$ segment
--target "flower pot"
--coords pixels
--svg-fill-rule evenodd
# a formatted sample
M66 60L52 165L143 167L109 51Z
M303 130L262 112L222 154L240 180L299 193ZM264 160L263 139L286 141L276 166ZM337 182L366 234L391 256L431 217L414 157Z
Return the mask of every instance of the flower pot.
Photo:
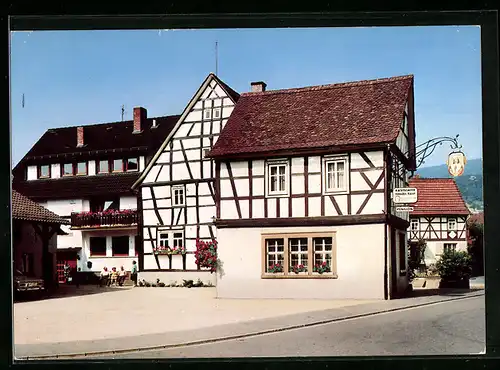
M470 281L467 277L467 279L449 279L445 278L440 280L439 287L441 289L449 288L460 289L470 289Z

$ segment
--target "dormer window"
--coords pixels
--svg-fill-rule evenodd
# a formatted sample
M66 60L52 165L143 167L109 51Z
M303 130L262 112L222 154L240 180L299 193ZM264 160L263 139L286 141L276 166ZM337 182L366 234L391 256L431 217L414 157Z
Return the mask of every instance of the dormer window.
M74 172L73 163L65 163L64 165L63 163L62 176L73 176Z
M123 172L123 160L121 159L114 159L112 163L112 171L115 172Z
M41 179L46 178L50 178L51 176L51 170L50 165L41 165L39 166L38 167L38 178Z
M107 160L100 160L98 163L98 173L109 173L109 161Z
M80 175L79 176L83 175L87 175L87 163L85 162L78 162L76 165L76 175Z
M126 160L126 170L127 172L132 171L138 171L138 158L130 158Z

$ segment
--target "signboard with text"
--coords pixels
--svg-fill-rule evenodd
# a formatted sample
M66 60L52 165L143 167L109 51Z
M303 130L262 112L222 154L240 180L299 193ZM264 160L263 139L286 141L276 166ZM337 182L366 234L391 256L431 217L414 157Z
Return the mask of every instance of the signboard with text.
M401 207L396 207L396 211L399 212L411 212L415 209L413 207L405 206L399 206Z
M418 189L414 188L404 187L406 188L395 188L393 191L393 199L394 203L399 204L409 204L417 202L417 190Z

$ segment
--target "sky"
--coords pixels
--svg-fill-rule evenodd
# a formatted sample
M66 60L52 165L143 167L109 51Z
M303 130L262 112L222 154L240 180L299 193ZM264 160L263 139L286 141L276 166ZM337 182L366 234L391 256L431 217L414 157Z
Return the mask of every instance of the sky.
M462 150L469 159L482 157L481 77L480 54L480 26L438 26L434 27L400 27L265 29L173 30L81 31L40 31L11 33L11 102L12 164L16 165L48 128L62 127L121 121L121 106L125 105L125 119L132 119L133 107L145 106L149 117L180 114L208 74L215 71L215 43L218 43L218 76L239 93L249 91L251 81L265 81L269 90L353 81L411 74L415 76L415 119L417 145L435 137L460 135ZM445 142L426 161L425 166L444 164L451 147Z

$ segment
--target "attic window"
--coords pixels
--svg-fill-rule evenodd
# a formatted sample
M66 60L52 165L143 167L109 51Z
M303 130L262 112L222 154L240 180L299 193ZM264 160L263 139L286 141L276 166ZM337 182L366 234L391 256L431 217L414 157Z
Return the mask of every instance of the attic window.
M72 176L74 174L73 167L73 163L66 163L63 165L62 176Z
M220 108L216 108L215 110L214 108L214 118L220 118L221 114L221 112Z
M41 179L46 178L50 178L51 176L50 165L40 165L38 168L38 178Z
M78 162L76 165L76 175L87 175L87 163L85 162Z
M138 159L136 158L128 158L130 159L126 160L126 171L138 171Z
M112 165L113 165L112 170L114 172L123 172L123 160L121 159L114 159Z
M98 163L98 173L109 173L109 161L107 160L100 160Z
M205 109L204 112L204 118L206 119L210 119L211 117L211 109Z

